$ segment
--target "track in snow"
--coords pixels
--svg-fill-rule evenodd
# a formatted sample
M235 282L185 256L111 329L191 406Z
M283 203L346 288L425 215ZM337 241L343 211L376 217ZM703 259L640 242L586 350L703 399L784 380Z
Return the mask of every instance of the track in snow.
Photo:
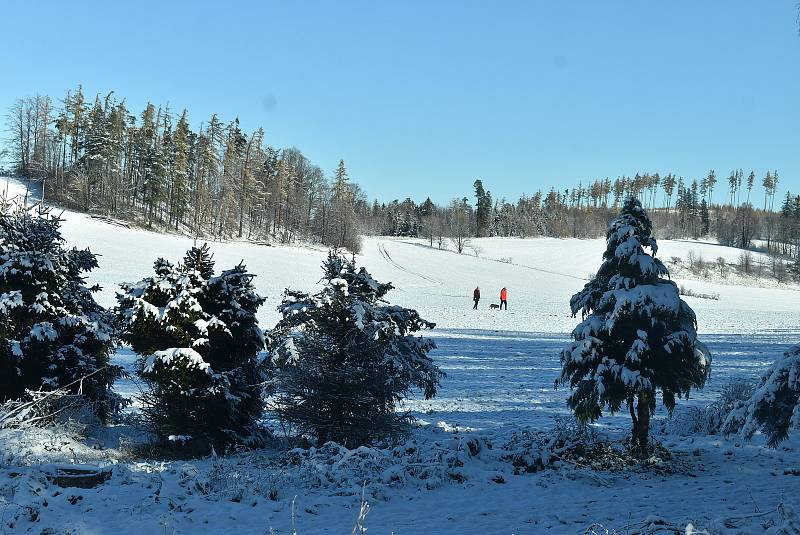
M586 281L589 279L587 278L556 271L549 270L523 264L507 262L494 258L475 256L477 260L493 262L507 266L516 267L547 274L564 277L577 280ZM423 244L410 242L402 242L402 243L431 250L435 250L433 248ZM448 252L454 254L458 254L454 251L444 250L441 252Z
M393 260L388 251L384 242L377 242L378 249L382 257L391 265L397 269L406 273L437 285L443 285L443 281L433 279L427 276L414 271L404 266Z

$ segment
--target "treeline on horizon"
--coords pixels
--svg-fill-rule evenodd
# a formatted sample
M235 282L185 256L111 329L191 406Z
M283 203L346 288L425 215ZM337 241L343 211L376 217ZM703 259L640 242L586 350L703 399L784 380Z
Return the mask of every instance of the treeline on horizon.
M562 190L541 190L513 201L494 199L481 180L473 181L474 198L460 197L443 206L428 199L418 203L410 198L384 203L368 200L364 191L349 177L343 160L329 176L296 148L278 148L267 145L262 127L250 133L241 130L238 119L225 123L215 113L195 131L191 129L186 109L179 114L150 103L137 115L112 93L87 100L80 86L57 101L46 95L17 100L7 114L5 147L17 175L42 182L46 198L72 208L114 217L156 230L180 232L208 239L242 239L283 242L307 241L359 251L361 234L377 234L426 238L431 245L463 252L470 237L499 236L529 237L536 236L591 238L601 236L626 197L637 197L650 212L662 238L715 236L722 244L746 248L759 238L771 253L796 257L800 252L800 196L789 192L778 198L779 172L771 170L760 176L735 169L723 180L713 170L701 179L685 179L670 173L638 173L631 177L605 178ZM763 188L763 206L751 203L752 190ZM728 186L721 196L718 181Z

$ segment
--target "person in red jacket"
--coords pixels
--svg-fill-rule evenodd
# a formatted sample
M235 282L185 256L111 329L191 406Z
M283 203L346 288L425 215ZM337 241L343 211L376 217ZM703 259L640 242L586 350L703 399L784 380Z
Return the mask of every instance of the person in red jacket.
M500 296L500 309L502 310L504 305L506 310L507 310L507 289L508 288L504 287L501 289Z
M476 287L473 293L474 305L473 310L477 310L479 301L480 299L480 291L479 287Z

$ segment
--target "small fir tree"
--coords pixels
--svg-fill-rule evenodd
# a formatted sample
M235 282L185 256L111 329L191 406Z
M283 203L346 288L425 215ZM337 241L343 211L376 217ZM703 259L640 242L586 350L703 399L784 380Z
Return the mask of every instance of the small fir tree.
M203 344L202 327L206 319L197 298L200 288L199 282L182 273L170 262L160 258L154 264L154 276L146 278L136 284L122 284L122 293L117 294L119 320L122 330L122 337L141 358L138 363L138 373L148 382L150 389L143 394L143 414L160 437L189 435L202 425L202 414L193 399L195 388L206 388L210 382L207 363L193 347L196 342Z
M656 395L660 390L664 405L672 412L678 396L688 396L690 389L702 387L709 372L710 356L704 345L697 340L695 313L680 297L677 285L667 278L668 270L656 256L657 244L651 233L651 222L637 199L629 198L619 216L610 223L607 233L607 248L597 274L569 301L573 315L582 312L583 320L572 333L574 341L561 353L562 372L557 384L568 384L574 389L567 402L582 422L594 421L602 415L603 407L615 413L626 403L631 413L633 445L647 450L650 417L656 407Z
M194 246L184 255L183 266L184 270L188 272L195 271L202 279L207 280L213 276L214 269L213 254L210 253L210 249L207 243L203 243L200 247Z
M155 275L132 285L122 285L123 292L118 294L118 315L123 327L123 338L140 356L139 373L151 388L144 396L144 414L162 439L193 443L201 449L210 445L220 449L233 444L255 445L265 437L256 424L262 409L261 397L263 378L257 356L264 347L264 337L254 314L264 300L254 292L251 275L242 264L213 277L213 265L207 247L190 249L183 266L177 267L160 258L154 265Z
M748 438L760 430L766 436L768 446L775 447L789 436L790 431L800 429L800 345L791 348L764 373L758 386L748 400L730 412L723 425L723 431L729 434L738 433Z
M491 192L485 191L481 180L477 179L474 183L476 202L476 237L484 237L490 234L492 203Z
M213 429L221 429L229 442L251 444L261 442L265 435L256 425L263 412L263 384L266 378L261 362L265 345L265 336L258 324L255 314L265 299L256 293L252 281L254 277L242 263L233 268L222 272L219 276L212 276L204 286L199 300L204 312L210 316L206 329L207 352L203 355L215 374L217 390L213 403L216 409L206 413L206 424Z
M65 249L59 229L60 221L46 212L37 213L4 203L0 208L0 401L22 398L27 389L48 390L66 387L72 393L80 392L94 404L97 414L104 418L119 407L121 399L110 391L111 385L120 372L119 368L109 364L109 357L115 345L113 316L95 302L91 292L100 288L87 288L83 274L97 267L97 258L89 250Z
M395 412L396 405L418 387L427 399L434 396L443 374L427 355L435 346L433 341L413 334L423 329L432 329L435 325L422 319L415 310L385 304L384 297L393 287L390 283L378 283L363 267L356 269L355 262L332 250L323 266L325 287L315 294L287 290L279 310L283 316L273 332L270 350L275 377L272 404L277 415L303 433L312 436L318 444L334 441L350 447L371 443L404 431L409 415Z
M796 283L800 283L800 258L797 258L789 262L787 269L788 276Z

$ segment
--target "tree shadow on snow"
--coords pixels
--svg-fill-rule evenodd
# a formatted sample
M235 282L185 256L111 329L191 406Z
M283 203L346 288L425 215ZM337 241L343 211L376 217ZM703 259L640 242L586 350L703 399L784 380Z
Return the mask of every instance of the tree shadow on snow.
M569 334L563 334L466 329L437 329L429 334L439 346L432 354L433 359L447 375L443 380L437 396L432 400L412 399L404 405L418 418L433 424L443 422L450 427L496 432L522 427L551 428L555 423L554 417L570 415L566 402L570 390L565 387L555 389L554 384L561 371L560 352L569 342ZM701 338L709 347L713 355L712 374L705 388L692 394L689 400L681 400L678 407L703 406L716 399L723 387L733 380L756 381L763 370L799 338L796 331L766 331L755 334L701 334ZM626 428L630 425L627 410L612 416L607 414L598 423L603 426ZM660 406L656 418L667 418L666 412Z

